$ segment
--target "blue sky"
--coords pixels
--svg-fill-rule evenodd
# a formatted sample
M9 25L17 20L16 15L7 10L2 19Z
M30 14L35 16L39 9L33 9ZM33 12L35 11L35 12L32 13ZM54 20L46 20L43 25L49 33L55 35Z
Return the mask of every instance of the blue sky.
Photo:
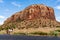
M0 24L3 24L4 23L4 19L5 20L12 15L17 12L22 10L30 5L35 4L43 4L51 7L54 8L54 9L56 20L60 22L60 0L0 0Z

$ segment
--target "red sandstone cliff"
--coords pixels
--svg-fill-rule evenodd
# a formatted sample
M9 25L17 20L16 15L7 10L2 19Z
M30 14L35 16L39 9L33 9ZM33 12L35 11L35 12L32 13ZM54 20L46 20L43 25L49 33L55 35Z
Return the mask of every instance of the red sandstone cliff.
M34 4L36 5L32 5L26 8L22 11L18 12L14 14L4 22L6 23L13 22L19 20L28 20L35 19L43 17L45 19L56 20L55 17L53 8L45 6L46 5L38 4Z

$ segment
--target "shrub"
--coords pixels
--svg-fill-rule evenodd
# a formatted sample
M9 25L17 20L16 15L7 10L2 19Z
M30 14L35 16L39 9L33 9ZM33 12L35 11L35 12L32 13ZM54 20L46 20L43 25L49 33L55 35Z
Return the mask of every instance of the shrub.
M60 26L56 26L56 27L60 27Z
M29 33L31 34L42 35L49 35L47 33L43 32L32 32L34 33Z
M56 36L58 35L58 32L56 31L52 31L48 34Z
M0 27L0 31L3 30L2 27Z
M16 28L16 25L13 25L10 27L15 28Z
M4 30L7 30L11 28L8 26L4 28L6 29Z
M14 33L14 35L27 35L24 33L16 32L18 33Z
M54 30L59 32L60 32L60 30Z

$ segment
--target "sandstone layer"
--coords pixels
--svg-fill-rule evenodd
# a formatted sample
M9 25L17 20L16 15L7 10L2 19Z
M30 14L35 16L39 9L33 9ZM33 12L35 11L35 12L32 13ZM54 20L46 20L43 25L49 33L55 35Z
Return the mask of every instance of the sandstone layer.
M57 22L55 18L54 11L54 9L50 7L46 6L42 4L34 4L32 5L31 5L23 10L12 15L11 17L7 18L8 19L4 22L4 26L8 26L7 25L9 26L13 24L17 26L19 28L23 28L36 27L34 28L43 27L55 27L60 25L60 23Z

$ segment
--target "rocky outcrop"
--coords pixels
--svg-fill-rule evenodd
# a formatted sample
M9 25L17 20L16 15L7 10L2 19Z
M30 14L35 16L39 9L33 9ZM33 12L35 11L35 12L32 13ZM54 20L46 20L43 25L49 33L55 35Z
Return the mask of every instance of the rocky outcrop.
M50 7L48 7L42 4L35 4L33 5L32 5L28 7L21 11L14 14L10 17L4 22L4 26L8 26L7 25L9 26L10 25L11 27L12 23L18 27L18 28L22 28L20 27L24 28L28 27L26 28L33 27L53 27L60 26L60 24L56 21L54 13L54 9Z
M19 20L26 20L39 18L44 17L42 18L48 19L55 20L54 12L53 8L45 6L46 5L38 4L34 4L36 5L32 5L23 10L24 11L18 12L16 13L6 20L5 23L12 22Z

